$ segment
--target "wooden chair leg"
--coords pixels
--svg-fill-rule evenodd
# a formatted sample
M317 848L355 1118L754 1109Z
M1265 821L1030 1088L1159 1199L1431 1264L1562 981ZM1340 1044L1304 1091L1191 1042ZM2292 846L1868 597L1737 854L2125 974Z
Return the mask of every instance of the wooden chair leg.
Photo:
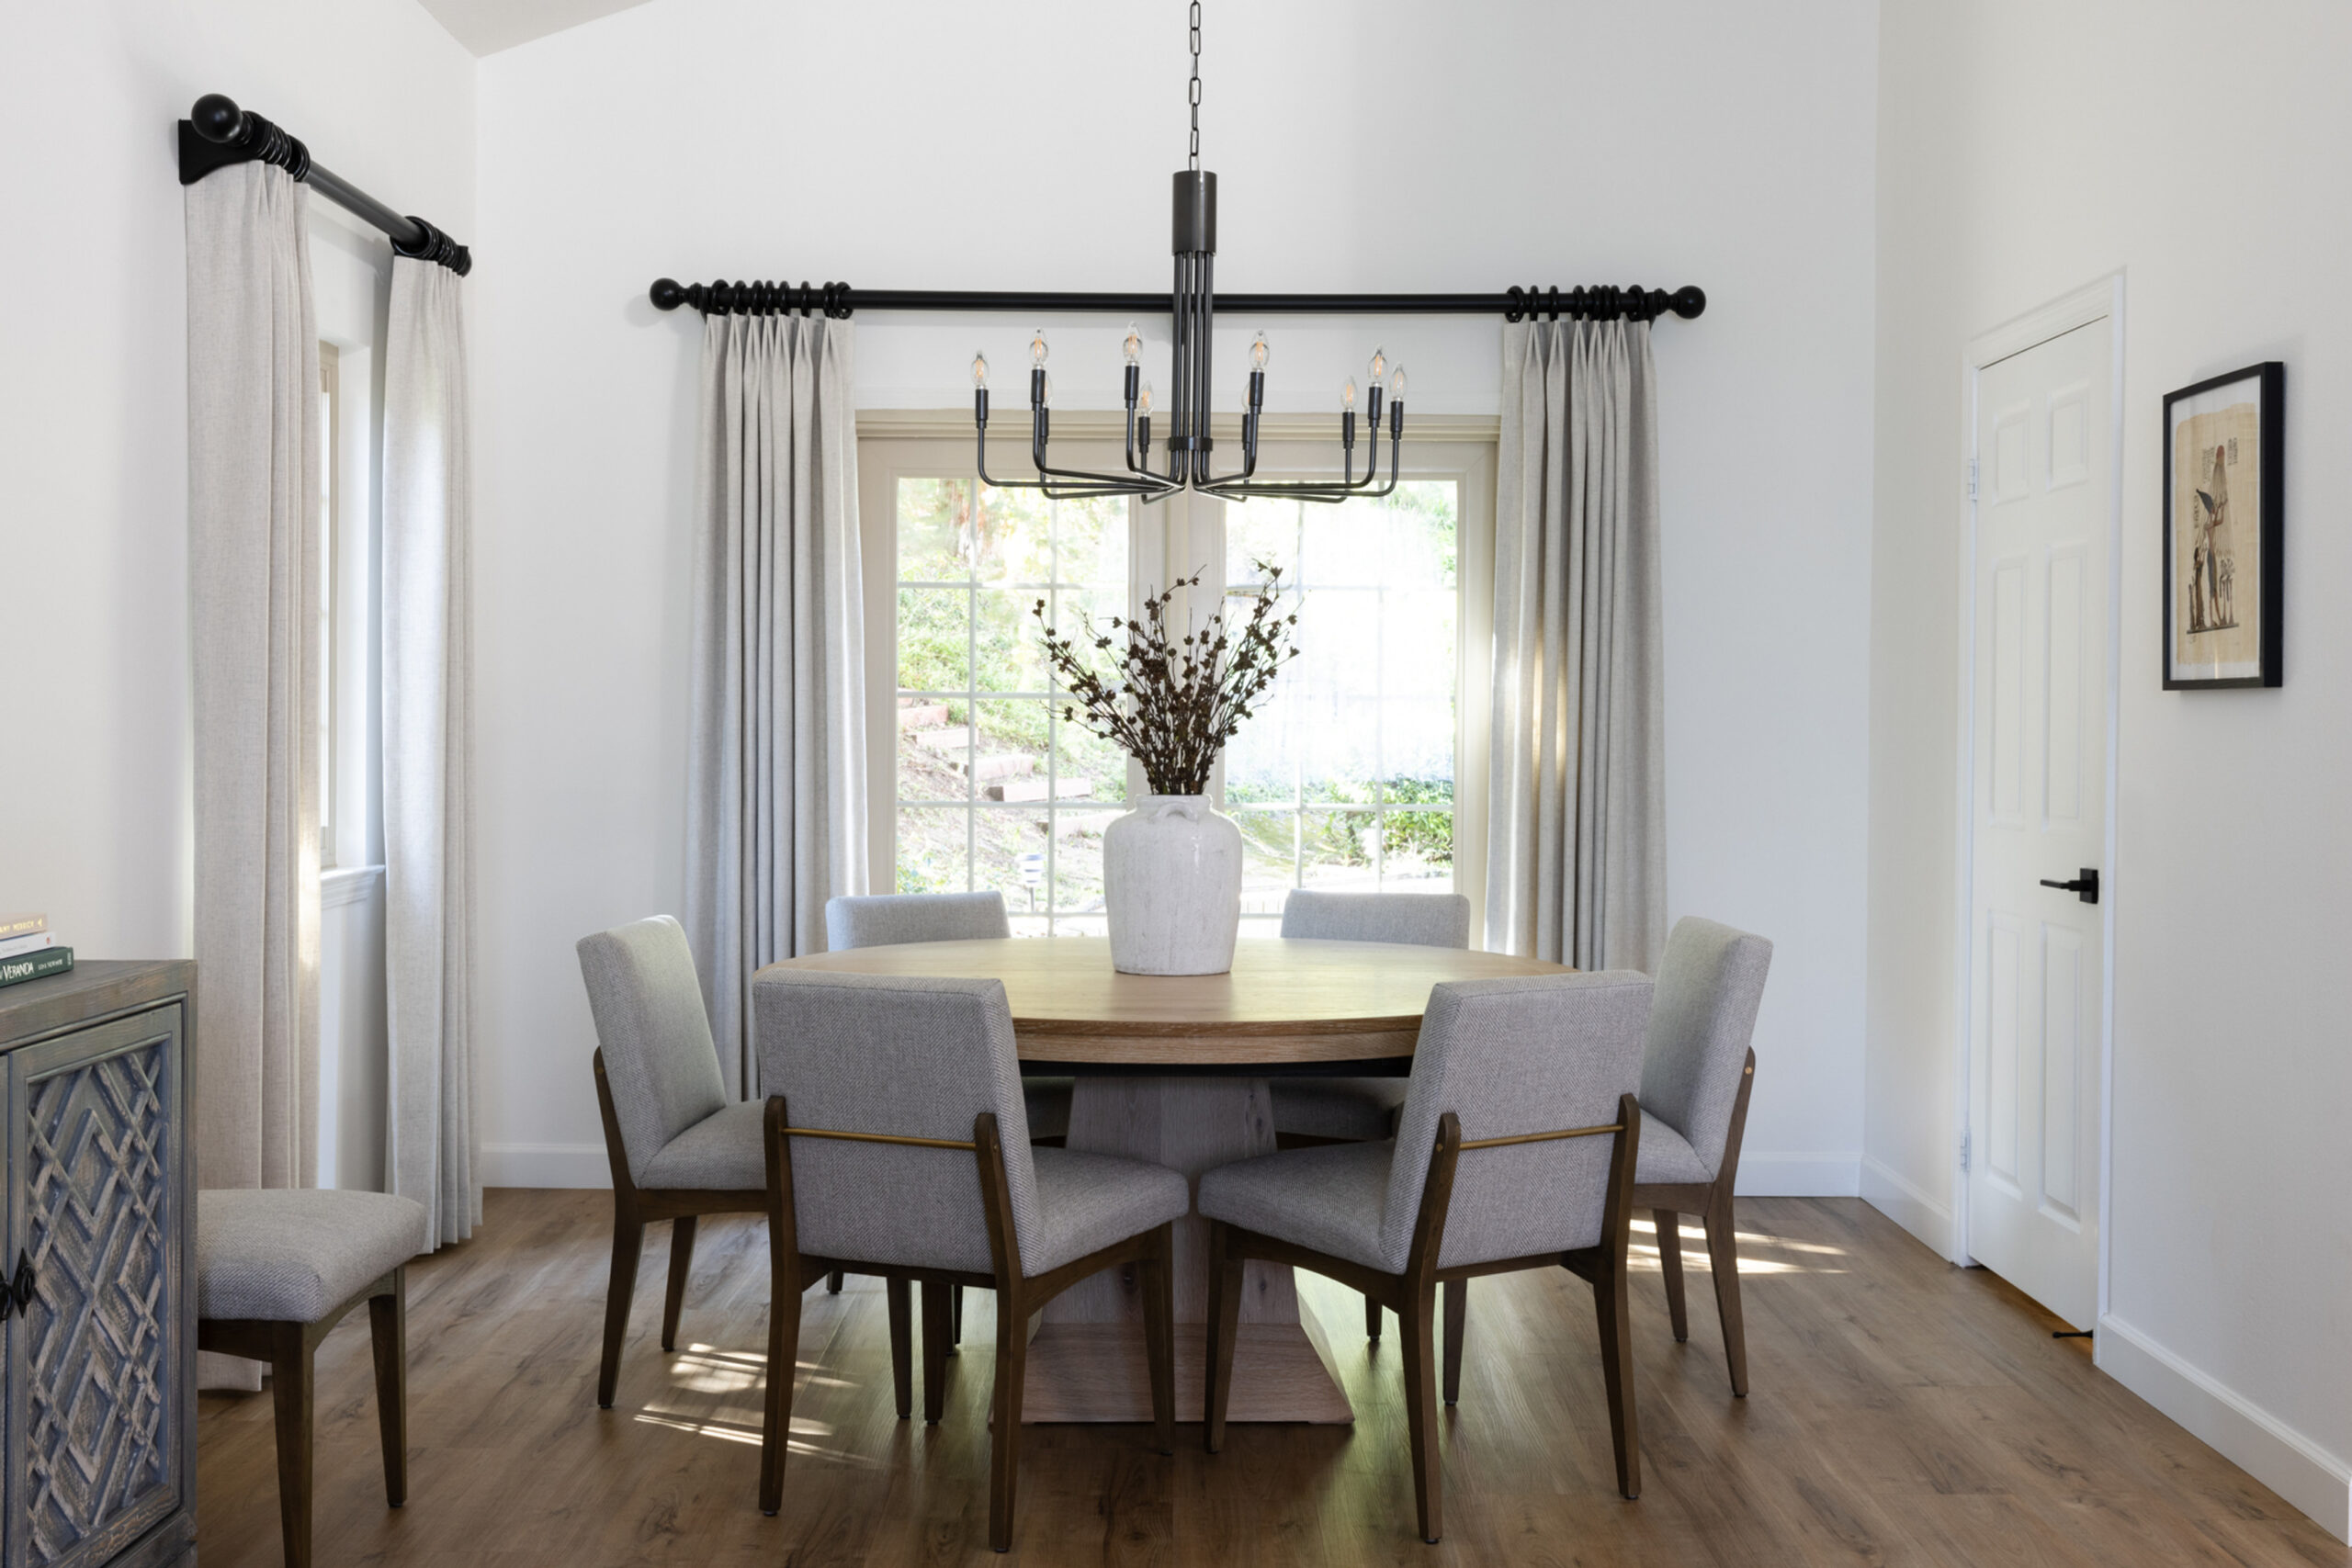
M1365 1329L1367 1339L1376 1344L1381 1337L1383 1324L1383 1309L1374 1298L1368 1296L1364 1298Z
M1163 1224L1155 1234L1151 1249L1138 1269L1145 1314L1146 1346L1155 1424L1155 1446L1160 1453L1172 1454L1174 1447L1173 1264L1172 1224Z
M274 1351L271 1370L284 1561L288 1568L309 1568L311 1562L314 1431L312 1353L302 1324L280 1323L273 1325Z
M369 1298L370 1326L388 1506L397 1507L404 1505L406 1474L404 1269L394 1269L390 1293Z
M601 1408L612 1408L616 1396L619 1359L626 1333L642 1245L643 1225L632 1211L624 1210L616 1202L612 1258L596 1402Z
M1661 1267L1673 1335L1678 1343L1688 1342L1687 1309L1679 1226L1679 1214L1673 1211L1657 1210L1653 1212Z
M1432 1282L1415 1288L1399 1314L1403 1351L1409 1450L1419 1531L1425 1542L1435 1544L1442 1537L1442 1478L1437 1438L1434 1325L1437 1295Z
M922 1332L924 1420L927 1425L937 1425L944 1413L951 1314L950 1293L956 1286L925 1280L922 1285L921 1313Z
M1000 1552L1010 1550L1016 1495L1028 1317L1017 1292L1000 1282L998 1298L997 1353L992 1396L989 1526L991 1548Z
M778 1513L797 1376L797 1358L804 1280L797 1250L772 1248L770 1317L763 1433L759 1506L763 1513L772 1517Z
M829 1273L826 1282L827 1292L831 1294L838 1294L843 1290L845 1271L837 1269Z
M664 1352L674 1352L684 1291L690 1276L694 1247L697 1231L697 1216L686 1215L676 1218L673 1223L661 1346Z
M1453 1406L1458 1404L1466 1325L1467 1279L1446 1281L1444 1289L1442 1396L1445 1405Z
M1605 1389L1621 1495L1629 1500L1639 1497L1640 1479L1627 1273L1621 1268L1604 1263L1603 1271L1594 1284L1595 1304Z
M1704 1219L1714 1290L1733 1390L1737 1398L1747 1394L1747 1373L1736 1248L1736 1237L1731 1199L1726 1191L1719 1196Z
M1244 1276L1243 1263L1228 1256L1227 1228L1223 1222L1211 1222L1208 1255L1209 1296L1204 1363L1204 1437L1206 1452L1219 1452L1225 1435Z
M910 1418L912 1407L911 1325L911 1299L909 1280L903 1277L888 1277L886 1281L892 1372L897 1413L900 1420Z

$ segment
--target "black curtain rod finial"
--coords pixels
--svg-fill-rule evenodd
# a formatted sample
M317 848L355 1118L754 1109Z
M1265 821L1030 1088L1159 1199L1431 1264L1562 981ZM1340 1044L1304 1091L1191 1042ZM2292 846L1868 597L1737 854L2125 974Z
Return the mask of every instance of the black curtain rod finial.
M243 128L243 115L233 100L222 94L206 94L196 101L190 118L195 129L209 141L224 144L235 141Z
M665 311L673 310L687 302L687 292L676 280L667 277L656 279L650 290L650 299L656 309Z

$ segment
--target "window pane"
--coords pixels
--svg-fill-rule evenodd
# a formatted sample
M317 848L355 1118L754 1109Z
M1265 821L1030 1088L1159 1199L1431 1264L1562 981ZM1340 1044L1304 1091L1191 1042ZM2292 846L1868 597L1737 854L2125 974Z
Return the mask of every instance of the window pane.
M1048 818L1044 809L982 807L976 811L973 886L977 890L993 889L1001 893L1009 916L1045 915L1051 908L1048 882Z
M981 589L975 593L975 673L978 691L1044 692L1046 679L1041 639L1041 626L1032 609L1044 593L1035 589Z
M1286 578L1295 578L1298 557L1298 539L1305 502L1257 497L1238 505L1228 504L1226 511L1227 536L1227 583L1236 588L1253 587L1261 576L1256 564L1261 561L1282 568Z
M940 893L967 891L967 825L970 813L964 807L918 807L900 805L897 809L895 891L901 893Z
M899 558L897 576L902 581L960 581L970 577L970 511L973 483L964 479L910 478L898 480L896 517Z
M1070 931L1067 916L1080 913L1099 915L1103 908L1102 859L1102 833L1118 814L1117 810L1061 809L1056 813L1054 867L1056 929L1058 933Z
M1047 762L1049 705L1043 700L982 700L977 705L977 757L972 772L981 798L1002 802L1043 802L1050 797Z
M1301 868L1304 886L1322 890L1374 892L1378 890L1377 864L1380 835L1374 811L1324 811L1309 810L1301 815Z
M1052 525L1054 503L1034 491L989 489L983 494L975 570L980 581L996 584L1019 583L1043 584L1052 580Z
M904 692L963 692L971 689L970 668L971 624L971 594L964 589L899 588L898 594L898 688Z
M1279 914L1289 891L1296 883L1298 815L1294 810L1238 810L1230 813L1241 830L1244 852L1244 879L1241 902L1243 914Z
M1070 705L1066 698L1054 708L1054 755L1057 798L1065 802L1082 800L1120 803L1126 799L1127 759L1117 744L1092 734L1081 724L1062 716L1062 708Z
M902 801L963 800L969 797L969 780L974 737L968 718L971 705L964 699L901 697L897 711L899 728L897 797Z
M1112 613L1124 613L1128 576L1128 505L1123 498L1099 498L1057 503L1057 547L1055 581L1093 589L1112 605Z
M1444 892L1453 890L1453 814L1450 807L1439 810L1385 809L1382 815L1382 888L1386 891Z

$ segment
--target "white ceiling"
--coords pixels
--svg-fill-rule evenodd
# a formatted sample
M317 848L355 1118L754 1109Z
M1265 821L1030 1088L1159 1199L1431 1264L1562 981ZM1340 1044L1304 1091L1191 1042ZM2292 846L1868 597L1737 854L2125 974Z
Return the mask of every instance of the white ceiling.
M646 0L420 0L426 9L461 43L477 57L483 56L642 4Z

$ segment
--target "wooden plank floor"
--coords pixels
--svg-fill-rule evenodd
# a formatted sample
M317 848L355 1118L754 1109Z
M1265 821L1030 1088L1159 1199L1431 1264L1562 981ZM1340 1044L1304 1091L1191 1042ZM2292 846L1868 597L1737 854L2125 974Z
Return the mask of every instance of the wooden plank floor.
M1475 1281L1461 1406L1442 1414L1447 1535L1434 1549L1415 1538L1395 1336L1367 1347L1354 1294L1301 1276L1329 1332L1358 1419L1352 1427L1236 1427L1222 1455L1202 1453L1197 1427L1181 1427L1173 1459L1148 1452L1140 1427L1028 1427L1013 1557L1036 1562L1538 1564L2333 1564L2352 1554L2267 1490L2093 1368L2079 1341L2052 1340L2052 1320L1987 1273L1952 1269L1859 1201L1757 1200L1740 1203L1753 1396L1729 1395L1702 1247L1686 1241L1693 1339L1671 1341L1647 1235L1634 1314L1645 1489L1637 1504L1615 1496L1589 1291L1558 1270ZM478 1239L411 1267L411 1501L400 1511L383 1506L365 1314L349 1318L320 1348L316 1542L321 1564L927 1563L988 1562L986 1479L991 1302L974 1292L941 1427L894 1418L879 1281L808 1299L784 1515L767 1519L755 1507L766 1251L757 1220L706 1219L677 1354L657 1348L667 1226L651 1227L616 1410L594 1408L594 1383L609 1241L609 1199L586 1191L495 1190ZM200 1555L208 1567L279 1562L269 1399L206 1395L199 1416Z

